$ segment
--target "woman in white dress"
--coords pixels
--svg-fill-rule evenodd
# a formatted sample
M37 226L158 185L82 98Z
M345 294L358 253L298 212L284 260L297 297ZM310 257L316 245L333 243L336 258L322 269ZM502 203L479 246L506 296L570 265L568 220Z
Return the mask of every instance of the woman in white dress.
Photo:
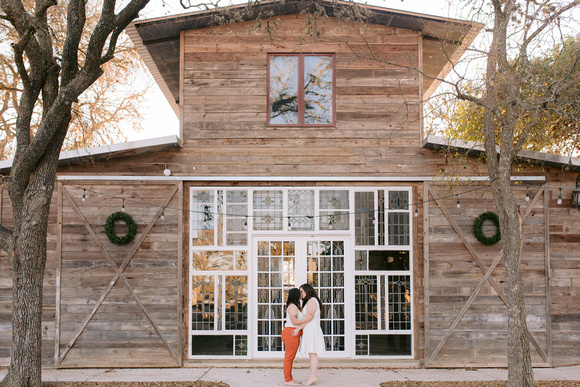
M308 380L302 384L307 385L313 385L317 383L318 354L325 353L325 344L323 334L320 323L320 314L322 305L318 297L314 288L308 284L303 284L300 288L303 308L306 318L298 322L302 324L308 322L303 329L303 334L300 347L300 352L304 354L308 353L310 360L310 376Z

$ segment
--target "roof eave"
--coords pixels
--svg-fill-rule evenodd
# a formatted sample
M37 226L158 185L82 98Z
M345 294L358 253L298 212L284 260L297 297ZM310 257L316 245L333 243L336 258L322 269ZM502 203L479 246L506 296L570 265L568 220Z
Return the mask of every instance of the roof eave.
M61 152L58 161L58 166L77 164L88 161L93 161L152 152L155 152L169 149L180 148L179 138L175 135L167 136L135 141L80 149ZM0 173L6 173L10 171L12 166L13 159L0 161Z
M247 9L240 19L234 21L243 21L252 20L261 14L266 15L268 11L274 16L296 13L304 9L306 2L299 0L266 0L251 8L247 8L246 4L232 6L177 15L134 21L128 29L129 35L173 109L177 114L179 102L178 82L175 76L164 77L159 66L168 67L164 64L156 63L153 55L149 48L164 42L179 47L180 31L213 26L219 24L213 16L220 11L226 15L238 9ZM424 99L429 98L465 52L484 25L478 23L417 13L360 4L358 4L371 12L368 22L413 30L421 31L425 39L435 39L443 42L457 44L458 46L451 55L446 55L448 61L435 76L433 80L423 92ZM333 15L335 6L345 7L354 4L348 1L331 1L325 0L321 2L327 10L327 14Z
M516 157L517 161L530 163L543 166L554 167L567 171L580 171L580 158L563 156L542 152L527 150L521 150ZM428 149L439 150L443 150L453 152L459 152L464 154L478 157L485 154L484 144L471 141L461 140L430 135L423 139L423 147Z

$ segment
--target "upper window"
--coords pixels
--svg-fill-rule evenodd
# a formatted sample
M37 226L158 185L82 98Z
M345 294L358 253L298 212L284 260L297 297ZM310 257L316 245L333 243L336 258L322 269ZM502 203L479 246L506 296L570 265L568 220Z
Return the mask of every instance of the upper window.
M334 56L326 54L294 54L286 55L270 54L268 70L269 74L268 94L269 98L269 125L278 125L307 126L326 125L334 125L334 74L333 70Z

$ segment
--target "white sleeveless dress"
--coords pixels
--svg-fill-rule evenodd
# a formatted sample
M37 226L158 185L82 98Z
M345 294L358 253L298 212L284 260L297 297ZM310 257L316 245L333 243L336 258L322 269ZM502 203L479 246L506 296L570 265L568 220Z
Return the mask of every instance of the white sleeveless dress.
M303 310L305 317L308 313L308 308L314 307L316 308L313 319L303 328L303 335L301 340L299 352L302 354L315 353L320 354L325 352L325 344L323 334L320 323L320 308L316 299L311 299L307 304Z

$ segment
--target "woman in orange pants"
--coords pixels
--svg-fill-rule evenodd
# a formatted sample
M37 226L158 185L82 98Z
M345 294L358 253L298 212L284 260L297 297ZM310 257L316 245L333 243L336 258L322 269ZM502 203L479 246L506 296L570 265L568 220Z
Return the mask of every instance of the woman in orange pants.
M284 385L291 386L300 386L301 384L292 379L292 367L300 342L300 338L302 334L302 329L306 323L300 324L299 320L305 318L301 311L300 302L300 292L297 288L293 288L289 290L286 306L286 322L281 337L285 345L284 370L284 377L285 381Z

